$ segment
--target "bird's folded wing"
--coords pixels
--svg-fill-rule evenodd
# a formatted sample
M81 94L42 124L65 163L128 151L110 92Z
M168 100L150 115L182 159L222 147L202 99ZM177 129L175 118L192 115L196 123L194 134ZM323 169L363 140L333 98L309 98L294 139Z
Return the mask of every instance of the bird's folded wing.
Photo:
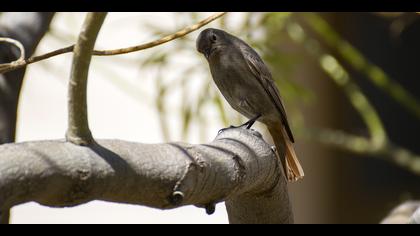
M242 49L241 51L247 64L251 71L270 97L280 113L282 121L284 125L289 138L291 142L294 142L294 138L292 132L288 123L286 112L278 89L275 83L269 70L257 53L251 49L247 47Z

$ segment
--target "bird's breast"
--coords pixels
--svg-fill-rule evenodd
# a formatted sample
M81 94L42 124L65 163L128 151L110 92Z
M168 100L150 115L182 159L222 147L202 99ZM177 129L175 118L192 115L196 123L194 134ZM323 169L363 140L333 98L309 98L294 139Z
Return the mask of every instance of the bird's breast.
M229 104L237 111L249 118L253 117L257 114L259 114L258 107L254 98L260 93L258 90L260 86L248 69L244 61L239 61L233 57L227 57L222 59L211 67L212 76L215 83Z
M273 120L278 120L280 116L269 96L253 73L250 70L246 62L242 56L234 56L234 54L227 54L219 57L210 62L210 67L213 79L222 94L231 106L232 108L249 118L253 118L257 115L263 115L260 119L263 123L271 122Z

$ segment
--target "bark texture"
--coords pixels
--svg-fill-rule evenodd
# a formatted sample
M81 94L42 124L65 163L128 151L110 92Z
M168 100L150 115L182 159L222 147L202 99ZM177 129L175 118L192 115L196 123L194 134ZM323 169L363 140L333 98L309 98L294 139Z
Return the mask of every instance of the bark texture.
M205 208L208 213L212 213L215 203L226 201L230 223L292 223L293 219L287 189L287 185L272 147L264 141L258 132L239 128L233 128L220 133L212 143L196 145L184 143L145 144L114 140L98 140L90 146L79 146L63 140L43 141L0 145L0 209L7 209L18 204L34 201L46 206L57 207L73 206L96 200L145 205L153 208L168 209L184 205L194 205Z

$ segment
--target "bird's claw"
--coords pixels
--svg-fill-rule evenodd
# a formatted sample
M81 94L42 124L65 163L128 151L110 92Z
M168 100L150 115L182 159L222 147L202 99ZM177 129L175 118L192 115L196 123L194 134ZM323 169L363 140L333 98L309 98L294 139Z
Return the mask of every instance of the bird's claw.
M238 128L236 126L230 125L229 127L221 129L218 131L218 134L220 134L226 130L233 128Z
M218 131L218 135L219 134L223 132L228 129L235 128L244 128L245 126L245 129L250 129L253 125L261 116L262 115L257 115L257 116L251 119L245 123L239 126L235 126L231 125L227 128L224 128Z
M261 116L259 113L258 115L251 119L247 122L240 126L241 127L246 126L246 129L250 129L254 124Z

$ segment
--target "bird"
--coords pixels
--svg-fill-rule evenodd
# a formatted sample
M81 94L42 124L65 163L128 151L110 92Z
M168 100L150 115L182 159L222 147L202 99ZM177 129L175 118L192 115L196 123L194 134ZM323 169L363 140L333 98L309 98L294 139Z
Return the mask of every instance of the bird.
M221 93L233 109L250 119L246 124L250 128L255 121L261 122L267 126L269 132L272 137L283 168L284 175L289 182L294 182L304 177L304 171L297 157L293 146L294 138L287 119L285 107L280 96L280 93L277 87L270 71L256 51L243 40L223 30L212 28L208 28L200 32L196 40L196 48L198 52L204 55L207 60L213 80Z

